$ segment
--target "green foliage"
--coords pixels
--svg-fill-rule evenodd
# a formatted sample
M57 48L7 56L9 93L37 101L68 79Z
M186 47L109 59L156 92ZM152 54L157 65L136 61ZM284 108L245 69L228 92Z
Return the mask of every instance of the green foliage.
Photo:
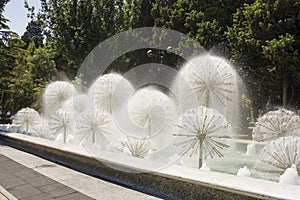
M23 50L19 52L16 61L16 66L12 69L11 73L11 77L9 85L9 89L14 101L9 104L9 107L14 108L15 112L16 111L24 107L24 104L29 107L40 109L39 101L41 97L43 90L47 84L51 81L53 75L55 75L56 68L55 63L52 56L55 55L46 47L41 47L30 49L30 48L34 47L33 41L29 47L30 50Z
M246 4L233 15L233 25L229 28L227 37L230 47L232 56L232 60L236 62L237 66L241 66L240 71L247 82L248 86L252 89L252 98L256 107L263 107L268 99L273 99L272 103L279 103L281 100L276 98L283 95L282 99L287 98L286 93L288 85L297 88L300 82L295 78L299 76L299 70L296 66L299 61L299 17L300 3L296 0L274 0L270 1L264 0L257 0L252 4ZM293 85L287 83L286 81L293 82Z
M34 7L30 7L25 0L25 6L28 10L28 17L31 19L21 40L17 34L11 31L7 25L7 20L2 15L5 6L9 0L2 0L0 5L0 88L2 100L1 105L2 112L12 109L15 111L21 107L32 106L39 109L38 100L45 85L63 72L72 80L75 76L78 69L85 58L94 47L109 37L119 32L136 28L153 26L171 28L189 36L198 41L205 49L231 58L250 91L249 96L242 96L245 108L249 110L253 105L256 109L263 108L268 101L275 104L288 103L295 105L300 104L299 99L300 77L299 59L300 39L300 3L296 0L200 0L196 1L182 0L87 0L41 0L42 10L36 13ZM152 50L154 55L149 57L146 53L149 49L142 49L130 52L116 59L107 71L125 72L135 66L152 62L160 63L175 67L182 61L179 57L160 50L160 44L164 37L153 34L153 38L149 39L155 41ZM82 77L75 81L81 86ZM117 49L123 44L116 44L113 48ZM186 45L181 43L178 50Z
M299 48L296 48L295 43L295 37L291 35L287 32L285 36L281 35L280 34L278 40L277 38L270 40L266 40L266 45L262 46L264 55L271 63L271 64L268 69L270 73L275 73L280 74L284 72L285 71L290 74L289 75L289 76L298 81L300 81L300 71L298 68L300 61Z
M232 22L232 16L238 8L246 2L250 2L252 1L238 0L239 1L230 0L220 1L216 0L208 1L202 0L198 1L178 0L159 0L155 2L152 10L152 14L155 19L155 25L170 28L186 34L195 39L207 50L209 50L216 46L220 46L226 47L226 34L227 26L231 26Z
M92 0L88 1L82 0L65 1L47 0L42 0L42 11L38 16L39 20L43 22L44 27L48 30L47 36L47 40L53 42L53 47L61 57L58 56L56 60L58 66L69 74L73 78L85 57L95 46L115 32L119 28L120 18L117 14L120 12L119 8L123 6L121 0L108 1L104 0Z
M146 27L152 27L154 24L154 20L152 16L151 17L151 12L154 2L153 0L129 0L125 2L124 7L124 12L123 17L124 15L124 20L123 29L125 30L133 28Z
M26 41L26 48L32 42L34 42L36 48L43 45L43 38L44 40L43 32L42 28L40 24L40 21L34 20L33 20L29 22L26 28L26 30L22 37L21 38L25 43Z

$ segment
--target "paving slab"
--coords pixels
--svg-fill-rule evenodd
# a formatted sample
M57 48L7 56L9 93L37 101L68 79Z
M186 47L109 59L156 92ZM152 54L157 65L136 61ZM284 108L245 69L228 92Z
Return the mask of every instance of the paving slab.
M6 194L1 193L0 200L2 199L6 200L12 197L6 197L10 195L18 199L22 200L29 199L27 200L40 199L38 200L56 199L59 197L70 200L72 199L72 196L68 196L71 194L77 194L83 200L90 200L94 199L86 195L82 194L75 190L65 185L51 179L34 170L23 165L1 154L0 155L0 184L6 192Z
M93 177L81 173L35 156L4 145L0 145L0 185L6 189L11 194L21 200L53 200L69 200L108 199L117 199L151 200L160 199L155 197L136 191Z

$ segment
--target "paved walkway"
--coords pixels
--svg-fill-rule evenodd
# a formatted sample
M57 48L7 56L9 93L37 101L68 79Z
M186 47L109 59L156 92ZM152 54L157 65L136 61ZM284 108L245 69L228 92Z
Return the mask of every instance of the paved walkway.
M12 160L5 156L0 155L0 184L11 194L18 199L23 200L32 200L36 199L39 200L54 199L61 200L65 199L91 200L93 199L69 187L51 179L43 175Z
M56 164L24 152L5 146L0 146L0 200L13 199L13 196L18 199L23 200L49 200L53 199L58 200L81 200L104 199L141 199L146 200L159 199L154 197L98 179Z

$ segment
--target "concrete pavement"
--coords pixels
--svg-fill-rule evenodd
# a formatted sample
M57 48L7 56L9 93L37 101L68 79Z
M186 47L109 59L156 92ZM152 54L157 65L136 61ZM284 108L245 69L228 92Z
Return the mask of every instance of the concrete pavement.
M25 200L32 200L36 199L40 200L57 199L66 200L70 199L74 200L107 199L120 199L153 200L158 198L110 183L78 172L32 155L7 146L0 145L0 185L2 189L0 192L0 200L13 199L15 198Z

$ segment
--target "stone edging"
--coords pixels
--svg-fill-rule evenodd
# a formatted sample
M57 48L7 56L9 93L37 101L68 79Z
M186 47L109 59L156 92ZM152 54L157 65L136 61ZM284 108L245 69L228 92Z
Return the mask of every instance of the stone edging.
M103 157L97 159L83 148L77 146L60 143L15 133L0 134L0 143L25 151L74 169L89 175L101 178L114 183L165 199L224 199L246 200L259 199L300 199L299 187L291 185L282 185L277 183L246 177L239 177L232 175L215 172L211 172L174 165L169 166L156 171L150 171L143 166L156 165L152 161L128 157L108 152L103 152ZM138 161L135 166L130 166L131 161Z

